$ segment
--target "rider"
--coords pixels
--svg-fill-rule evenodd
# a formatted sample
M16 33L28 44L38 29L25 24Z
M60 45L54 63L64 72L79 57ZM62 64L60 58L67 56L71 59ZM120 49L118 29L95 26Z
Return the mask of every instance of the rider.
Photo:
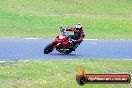
M76 49L78 45L76 44L80 44L83 40L83 39L85 36L83 30L82 25L83 24L79 23L77 24L76 24L74 28L64 28L64 30L69 31L75 32L74 33L74 35L70 35L70 36L72 40L74 45L73 50L75 50Z

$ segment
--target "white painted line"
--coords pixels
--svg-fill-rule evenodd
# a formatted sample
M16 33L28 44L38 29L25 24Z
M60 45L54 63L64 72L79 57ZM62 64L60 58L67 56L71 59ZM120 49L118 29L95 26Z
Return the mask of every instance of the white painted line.
M23 38L26 39L43 39L41 38Z
M83 39L86 40L101 40L99 39Z
M8 60L10 61L0 61L0 63L9 62L27 62L31 60L16 60L12 61Z
M65 59L68 60L75 60L73 59Z
M19 60L15 61L0 61L0 63L11 62L24 62L33 61L37 61L35 60ZM92 59L94 60L132 60L132 59L118 59L114 58L116 59L111 59L99 58L94 58ZM62 60L83 60L81 59L59 59ZM60 60L58 59L48 59L51 60ZM91 58L87 58L87 60L89 60L93 58ZM41 61L40 59L39 61Z
M30 37L32 38L6 38L9 39L35 39L33 40L38 39L55 39L53 38L34 38ZM132 40L132 39L82 39L85 40Z
M132 40L132 39L82 39L85 40Z

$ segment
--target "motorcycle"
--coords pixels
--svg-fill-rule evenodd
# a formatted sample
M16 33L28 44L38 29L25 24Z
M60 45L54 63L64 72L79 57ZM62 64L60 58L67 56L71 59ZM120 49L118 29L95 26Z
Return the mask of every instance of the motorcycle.
M68 32L62 29L64 28L60 27L60 31L63 33L61 34L54 39L52 43L48 44L44 49L44 53L47 54L48 54L54 50L55 48L58 52L62 53L67 54L69 54L73 51L75 51L73 48L75 45L71 38L72 37L70 37ZM81 44L79 43L80 44L76 44L76 48L79 47L77 46Z

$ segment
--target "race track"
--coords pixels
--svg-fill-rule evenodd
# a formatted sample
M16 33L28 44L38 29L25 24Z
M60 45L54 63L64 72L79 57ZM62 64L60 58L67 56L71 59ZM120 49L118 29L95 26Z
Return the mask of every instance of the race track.
M52 39L31 39L13 38L1 38L0 41L0 61L17 60L22 60L39 59L43 59L41 60L50 59L75 59L88 58L92 58L103 59L101 58L108 59L132 59L132 40L87 40L83 41L83 42L75 51L68 55L62 54L61 54L55 50L51 53L47 55L46 56L43 52L44 47L51 42L52 42Z

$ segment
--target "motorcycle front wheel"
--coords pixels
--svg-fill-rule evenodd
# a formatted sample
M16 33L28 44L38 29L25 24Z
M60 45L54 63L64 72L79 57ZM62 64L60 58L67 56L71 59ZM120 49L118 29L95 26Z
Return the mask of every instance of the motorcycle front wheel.
M52 43L48 44L44 49L44 53L47 54L53 51L54 43L53 41Z

